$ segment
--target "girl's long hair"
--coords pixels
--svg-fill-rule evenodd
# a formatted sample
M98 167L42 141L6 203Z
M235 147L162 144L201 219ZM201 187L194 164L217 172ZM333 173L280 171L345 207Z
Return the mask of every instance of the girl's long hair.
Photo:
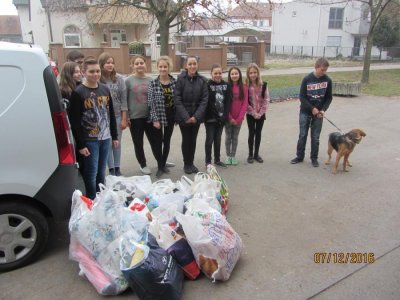
M60 74L59 85L59 86L61 90L62 91L68 95L71 95L72 91L74 91L76 87L76 83L74 79L73 80L73 75L75 71L76 67L79 67L79 64L75 62L66 62L62 67Z
M257 76L255 84L258 86L262 85L262 82L260 76L260 70L257 64L253 63L250 63L247 68L246 73L246 84L249 88L252 83L250 79L249 78L249 73L251 68L256 69L257 73Z
M242 102L244 99L244 89L243 85L242 74L239 68L235 67L231 67L228 72L228 81L231 85L233 88L233 84L234 84L231 78L231 71L233 70L237 70L239 74L239 78L237 83L239 86L239 97Z
M115 66L115 63L115 59L109 53L105 52L101 54L98 59L100 68L101 70L101 76L100 81L104 84L109 77L115 84L116 80L116 74L115 67L114 68L109 74L109 72L104 70L104 66L110 58L113 60ZM107 74L110 76L105 76Z

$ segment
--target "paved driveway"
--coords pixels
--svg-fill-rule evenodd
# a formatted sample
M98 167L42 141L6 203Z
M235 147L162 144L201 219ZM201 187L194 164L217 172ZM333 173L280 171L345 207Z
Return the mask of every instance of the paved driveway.
M305 299L314 296L318 299L399 299L400 295L400 238L399 234L400 222L399 180L400 176L400 97L386 98L364 96L355 98L343 98L335 97L327 116L345 131L358 127L364 129L368 136L356 148L350 158L353 165L349 173L331 174L330 169L322 163L326 157L327 135L336 129L325 121L321 135L320 156L321 167L317 168L312 167L308 158L302 164L290 165L288 161L294 157L298 131L298 101L273 103L268 111L260 153L265 160L264 164L248 165L245 161L247 154L247 125L242 126L238 155L241 163L220 172L230 187L231 201L227 219L239 233L245 243L245 250L229 281L222 283L211 283L205 276L193 282L185 281L183 299ZM96 299L101 298L84 278L79 277L77 263L68 260L68 234L65 224L59 224L53 236L52 244L39 262L25 268L0 275L0 299ZM339 253L344 252L374 253L374 264L356 264L314 263L315 252ZM123 144L123 172L127 175L139 175L139 168L134 156L129 133L125 132ZM175 128L170 159L178 164L172 170L171 177L176 181L182 174L182 164L179 129ZM199 134L196 162L199 167L203 167L204 155L204 127ZM155 162L146 143L149 165L155 170ZM120 298L137 298L131 291L124 293Z

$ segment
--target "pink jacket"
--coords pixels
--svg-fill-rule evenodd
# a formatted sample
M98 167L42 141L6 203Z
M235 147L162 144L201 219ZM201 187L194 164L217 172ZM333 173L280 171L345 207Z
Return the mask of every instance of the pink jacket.
M247 110L248 104L248 87L245 85L243 85L244 98L242 102L240 98L239 85L237 84L233 84L232 89L232 95L231 108L228 117L228 121L230 122L234 119L237 124L241 124L245 116Z
M258 115L261 116L266 113L267 108L270 97L269 94L268 85L266 88L264 98L263 100L262 95L262 85L257 86L252 84L249 88L249 93L248 106L247 113L255 118L257 114Z

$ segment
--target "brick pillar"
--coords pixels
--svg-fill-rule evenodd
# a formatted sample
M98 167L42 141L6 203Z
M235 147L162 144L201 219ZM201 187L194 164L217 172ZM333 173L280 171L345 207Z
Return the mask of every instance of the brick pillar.
M261 41L257 44L257 48L258 56L257 54L258 59L257 64L260 68L264 68L265 60L265 55L266 45L265 41Z
M122 68L121 73L126 74L132 73L131 72L129 62L130 57L129 56L129 46L127 42L120 42L120 52L121 64Z
M50 43L49 48L49 56L52 60L56 62L59 68L60 69L63 64L64 64L66 60L66 56L63 45L62 43Z
M219 43L220 46L222 51L221 52L221 64L222 70L226 70L227 68L227 51L228 43L224 42Z

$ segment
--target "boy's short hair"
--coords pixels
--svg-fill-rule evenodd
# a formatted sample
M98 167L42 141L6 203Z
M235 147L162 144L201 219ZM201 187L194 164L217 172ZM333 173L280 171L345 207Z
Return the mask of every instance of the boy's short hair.
M85 70L86 70L89 65L94 65L99 64L97 59L96 58L92 56L89 56L85 58L82 65L82 69Z
M83 53L77 50L73 50L71 51L67 54L67 58L66 56L67 61L74 61L74 62L79 59L84 59L84 57L85 57Z
M329 63L327 59L322 57L320 58L318 58L315 63L315 68L318 68L322 66L323 67L329 67Z

